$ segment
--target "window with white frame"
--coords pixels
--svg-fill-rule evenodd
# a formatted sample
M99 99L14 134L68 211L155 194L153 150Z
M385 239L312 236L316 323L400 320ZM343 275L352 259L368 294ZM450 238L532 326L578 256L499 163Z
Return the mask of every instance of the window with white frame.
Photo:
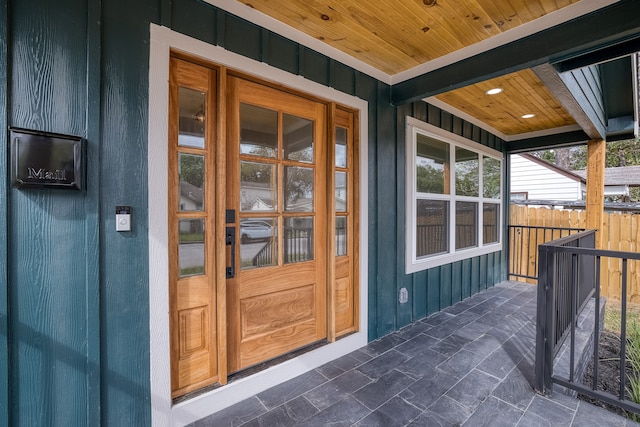
M502 153L413 118L407 116L406 131L406 204L406 272L410 273L480 255L501 250L502 174Z

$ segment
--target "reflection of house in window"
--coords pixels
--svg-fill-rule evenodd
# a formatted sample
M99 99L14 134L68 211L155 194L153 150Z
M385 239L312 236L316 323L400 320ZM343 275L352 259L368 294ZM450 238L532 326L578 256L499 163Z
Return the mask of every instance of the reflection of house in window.
M241 184L242 189L241 196L241 211L273 211L274 199L272 192L272 187L270 183L265 183L249 181L243 181Z
M184 181L180 181L180 192L179 205L180 211L202 211L203 205L203 189ZM203 224L201 219L197 219L195 220L181 220L179 223L180 233L203 233Z
M203 206L203 189L195 186L185 181L180 181L180 198L179 202L181 211L201 211Z

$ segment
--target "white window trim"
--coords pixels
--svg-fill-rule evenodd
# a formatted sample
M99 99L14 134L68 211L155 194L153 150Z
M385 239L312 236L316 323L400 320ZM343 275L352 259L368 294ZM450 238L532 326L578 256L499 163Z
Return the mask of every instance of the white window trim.
M406 217L405 232L406 240L405 265L407 274L502 250L502 231L504 222L503 213L503 185L504 176L503 171L504 165L502 153L483 145L416 119L406 116L406 138ZM451 225L455 220L455 205L451 202L449 213L449 252L420 259L416 259L415 223L416 219L416 202L417 198L415 174L416 162L416 137L418 133L446 143L453 147L461 147L478 153L480 162L479 185L480 192L479 197L468 197L456 196L454 191L449 195L429 194L429 200L465 201L478 202L478 247L455 250L455 227ZM500 199L483 198L482 193L483 166L482 155L501 161L501 178ZM494 203L499 205L498 242L484 245L482 239L482 203ZM455 173L450 175L451 183L450 188L455 189ZM452 171L456 160L451 156Z
M203 42L154 24L150 24L148 153L149 322L150 332L150 391L152 425L165 427L187 425L267 389L318 367L366 345L368 341L368 227L368 131L368 105L366 101L262 63ZM360 252L356 255L359 259L359 331L346 337L262 371L175 405L171 398L170 369L168 257L168 147L169 61L171 49L184 52L325 99L329 99L359 111L360 167L360 192L359 224L366 224L360 230L359 240Z

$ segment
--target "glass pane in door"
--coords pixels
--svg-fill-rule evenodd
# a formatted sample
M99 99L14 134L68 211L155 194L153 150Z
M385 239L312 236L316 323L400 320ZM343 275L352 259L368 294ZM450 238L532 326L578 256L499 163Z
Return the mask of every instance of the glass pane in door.
M310 168L299 167L295 166L285 166L284 170L285 174L284 180L285 204L285 210L293 212L309 212L313 210L314 170Z
M277 210L278 203L277 196L277 178L276 165L256 162L242 161L240 163L241 174L240 185L240 207L242 212L253 211L273 211Z
M277 235L277 220L273 218L248 218L240 220L240 247L241 269L244 270L261 267L277 265L278 256Z
M291 263L307 261L314 259L313 252L313 235L313 217L292 217L284 219L284 240L283 244L284 258L284 263Z
M338 170L335 174L335 210L338 212L346 212L347 210L347 172L338 172Z
M336 127L336 134L335 157L335 167L346 168L347 166L347 129L340 127Z
M313 149L314 123L310 120L285 113L283 116L283 146L285 159L308 163L313 163Z
M179 87L178 92L179 103L178 144L180 146L203 148L205 147L205 135L206 117L205 113L206 103L206 96L205 92L191 89L184 87Z
M180 277L182 277L205 274L205 234L204 219L186 219L178 221L179 245L178 251L179 253L179 267Z
M272 158L276 157L278 141L278 112L261 107L240 103L240 153Z
M335 227L336 252L336 256L342 256L347 255L347 217L343 216L337 216L335 219L336 229Z
M192 211L203 212L205 194L204 189L205 165L205 157L202 155L197 155L182 153L178 153L179 194L179 211L183 212Z

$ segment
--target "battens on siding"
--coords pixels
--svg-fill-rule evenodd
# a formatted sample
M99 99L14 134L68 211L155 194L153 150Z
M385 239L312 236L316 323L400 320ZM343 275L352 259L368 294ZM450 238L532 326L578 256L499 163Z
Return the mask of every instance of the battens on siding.
M86 146L87 175L85 204L86 232L85 238L86 280L87 291L86 304L88 313L100 313L100 283L100 248L98 243L100 239L100 141L102 96L101 91L101 67L102 35L100 23L102 19L100 2L87 2L87 89L86 136ZM87 392L87 425L101 425L102 378L101 371L101 334L89 332L87 336ZM89 316L87 320L87 331L101 331L101 316Z
M8 47L7 43L8 37L8 13L7 0L0 0L0 110L6 113L0 115L0 129L7 129L7 104L8 78L7 59ZM9 424L9 403L8 322L0 322L0 423L3 419ZM7 319L8 313L8 256L7 221L7 209L0 209L0 318ZM7 159L7 132L2 131L0 135L0 159ZM7 185L0 185L0 206L7 207ZM7 161L0 161L0 176L8 176Z

